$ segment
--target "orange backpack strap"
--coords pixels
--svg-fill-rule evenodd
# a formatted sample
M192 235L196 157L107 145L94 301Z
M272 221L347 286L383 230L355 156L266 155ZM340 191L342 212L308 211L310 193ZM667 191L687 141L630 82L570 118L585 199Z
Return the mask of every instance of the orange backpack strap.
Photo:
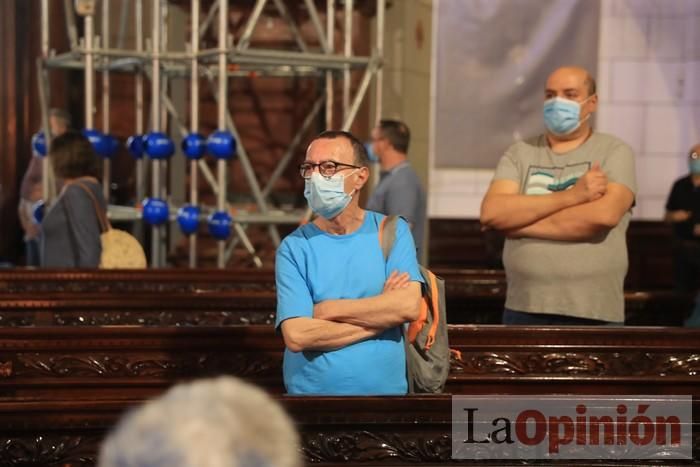
M385 260L388 260L387 256L384 252L385 247L384 243L384 239L383 236L386 225L386 223L388 216L385 216L381 221L380 223L378 232L379 242L383 252Z
M397 225L399 216L393 215L388 215L383 218L379 226L379 240L385 261L387 261L396 238ZM420 306L419 315L417 319L409 323L405 334L407 342L412 343L416 341L418 335L424 327L427 321L430 305L427 301L424 295L420 302ZM432 283L433 299L433 322L431 327L432 337L428 336L428 344L425 349L431 346L437 331L437 323L435 323L435 317L439 317L439 310L437 310L437 284L433 277ZM425 286L431 286L427 282Z
M424 277L428 280L429 284L425 284L430 290L431 305L433 318L426 341L425 348L426 350L430 349L434 342L440 320L438 297L439 292L436 277L432 272L426 271Z

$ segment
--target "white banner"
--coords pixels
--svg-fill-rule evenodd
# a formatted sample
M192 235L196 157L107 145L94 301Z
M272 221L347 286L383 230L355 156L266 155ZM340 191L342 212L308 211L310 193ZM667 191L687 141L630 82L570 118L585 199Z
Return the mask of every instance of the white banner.
M434 91L433 128L434 156L432 169L493 169L508 146L514 142L543 133L542 110L546 77L559 66L570 65L583 66L595 77L598 63L598 35L600 2L596 0L439 0L436 4L433 69Z

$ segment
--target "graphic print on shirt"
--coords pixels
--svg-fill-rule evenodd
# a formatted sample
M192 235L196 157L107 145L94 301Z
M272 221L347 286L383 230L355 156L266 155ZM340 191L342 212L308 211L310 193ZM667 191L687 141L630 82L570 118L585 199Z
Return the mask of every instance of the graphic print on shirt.
M582 162L562 167L553 167L531 166L528 169L525 181L523 193L527 195L541 195L566 190L574 185L580 176L590 169L590 162Z

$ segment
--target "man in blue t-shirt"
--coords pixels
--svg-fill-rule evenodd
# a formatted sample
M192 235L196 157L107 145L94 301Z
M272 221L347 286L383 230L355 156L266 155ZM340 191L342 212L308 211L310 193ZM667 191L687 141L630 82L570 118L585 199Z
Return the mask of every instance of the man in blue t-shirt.
M282 333L286 345L283 368L285 386L290 394L376 395L405 394L407 390L405 352L401 326L417 317L422 281L417 263L415 246L407 223L401 219L397 226L397 237L388 259L384 260L377 231L384 215L360 209L357 196L369 177L367 153L362 143L348 132L326 131L315 138L308 147L305 161L300 166L300 172L305 181L305 198L318 217L312 222L298 228L281 243L276 256L277 313L276 326Z

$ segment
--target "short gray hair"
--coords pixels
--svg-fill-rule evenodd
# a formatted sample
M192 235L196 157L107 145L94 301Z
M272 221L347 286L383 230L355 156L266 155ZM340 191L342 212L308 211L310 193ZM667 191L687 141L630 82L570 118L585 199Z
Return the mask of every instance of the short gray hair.
M331 139L344 138L350 143L353 150L354 163L361 167L367 167L369 164L369 157L366 149L363 143L359 139L349 132L340 130L326 130L313 138L309 144L310 144L319 139Z
M125 416L103 443L97 467L302 467L299 439L292 422L279 403L260 389L233 377L221 377L176 386L160 397L149 402Z

